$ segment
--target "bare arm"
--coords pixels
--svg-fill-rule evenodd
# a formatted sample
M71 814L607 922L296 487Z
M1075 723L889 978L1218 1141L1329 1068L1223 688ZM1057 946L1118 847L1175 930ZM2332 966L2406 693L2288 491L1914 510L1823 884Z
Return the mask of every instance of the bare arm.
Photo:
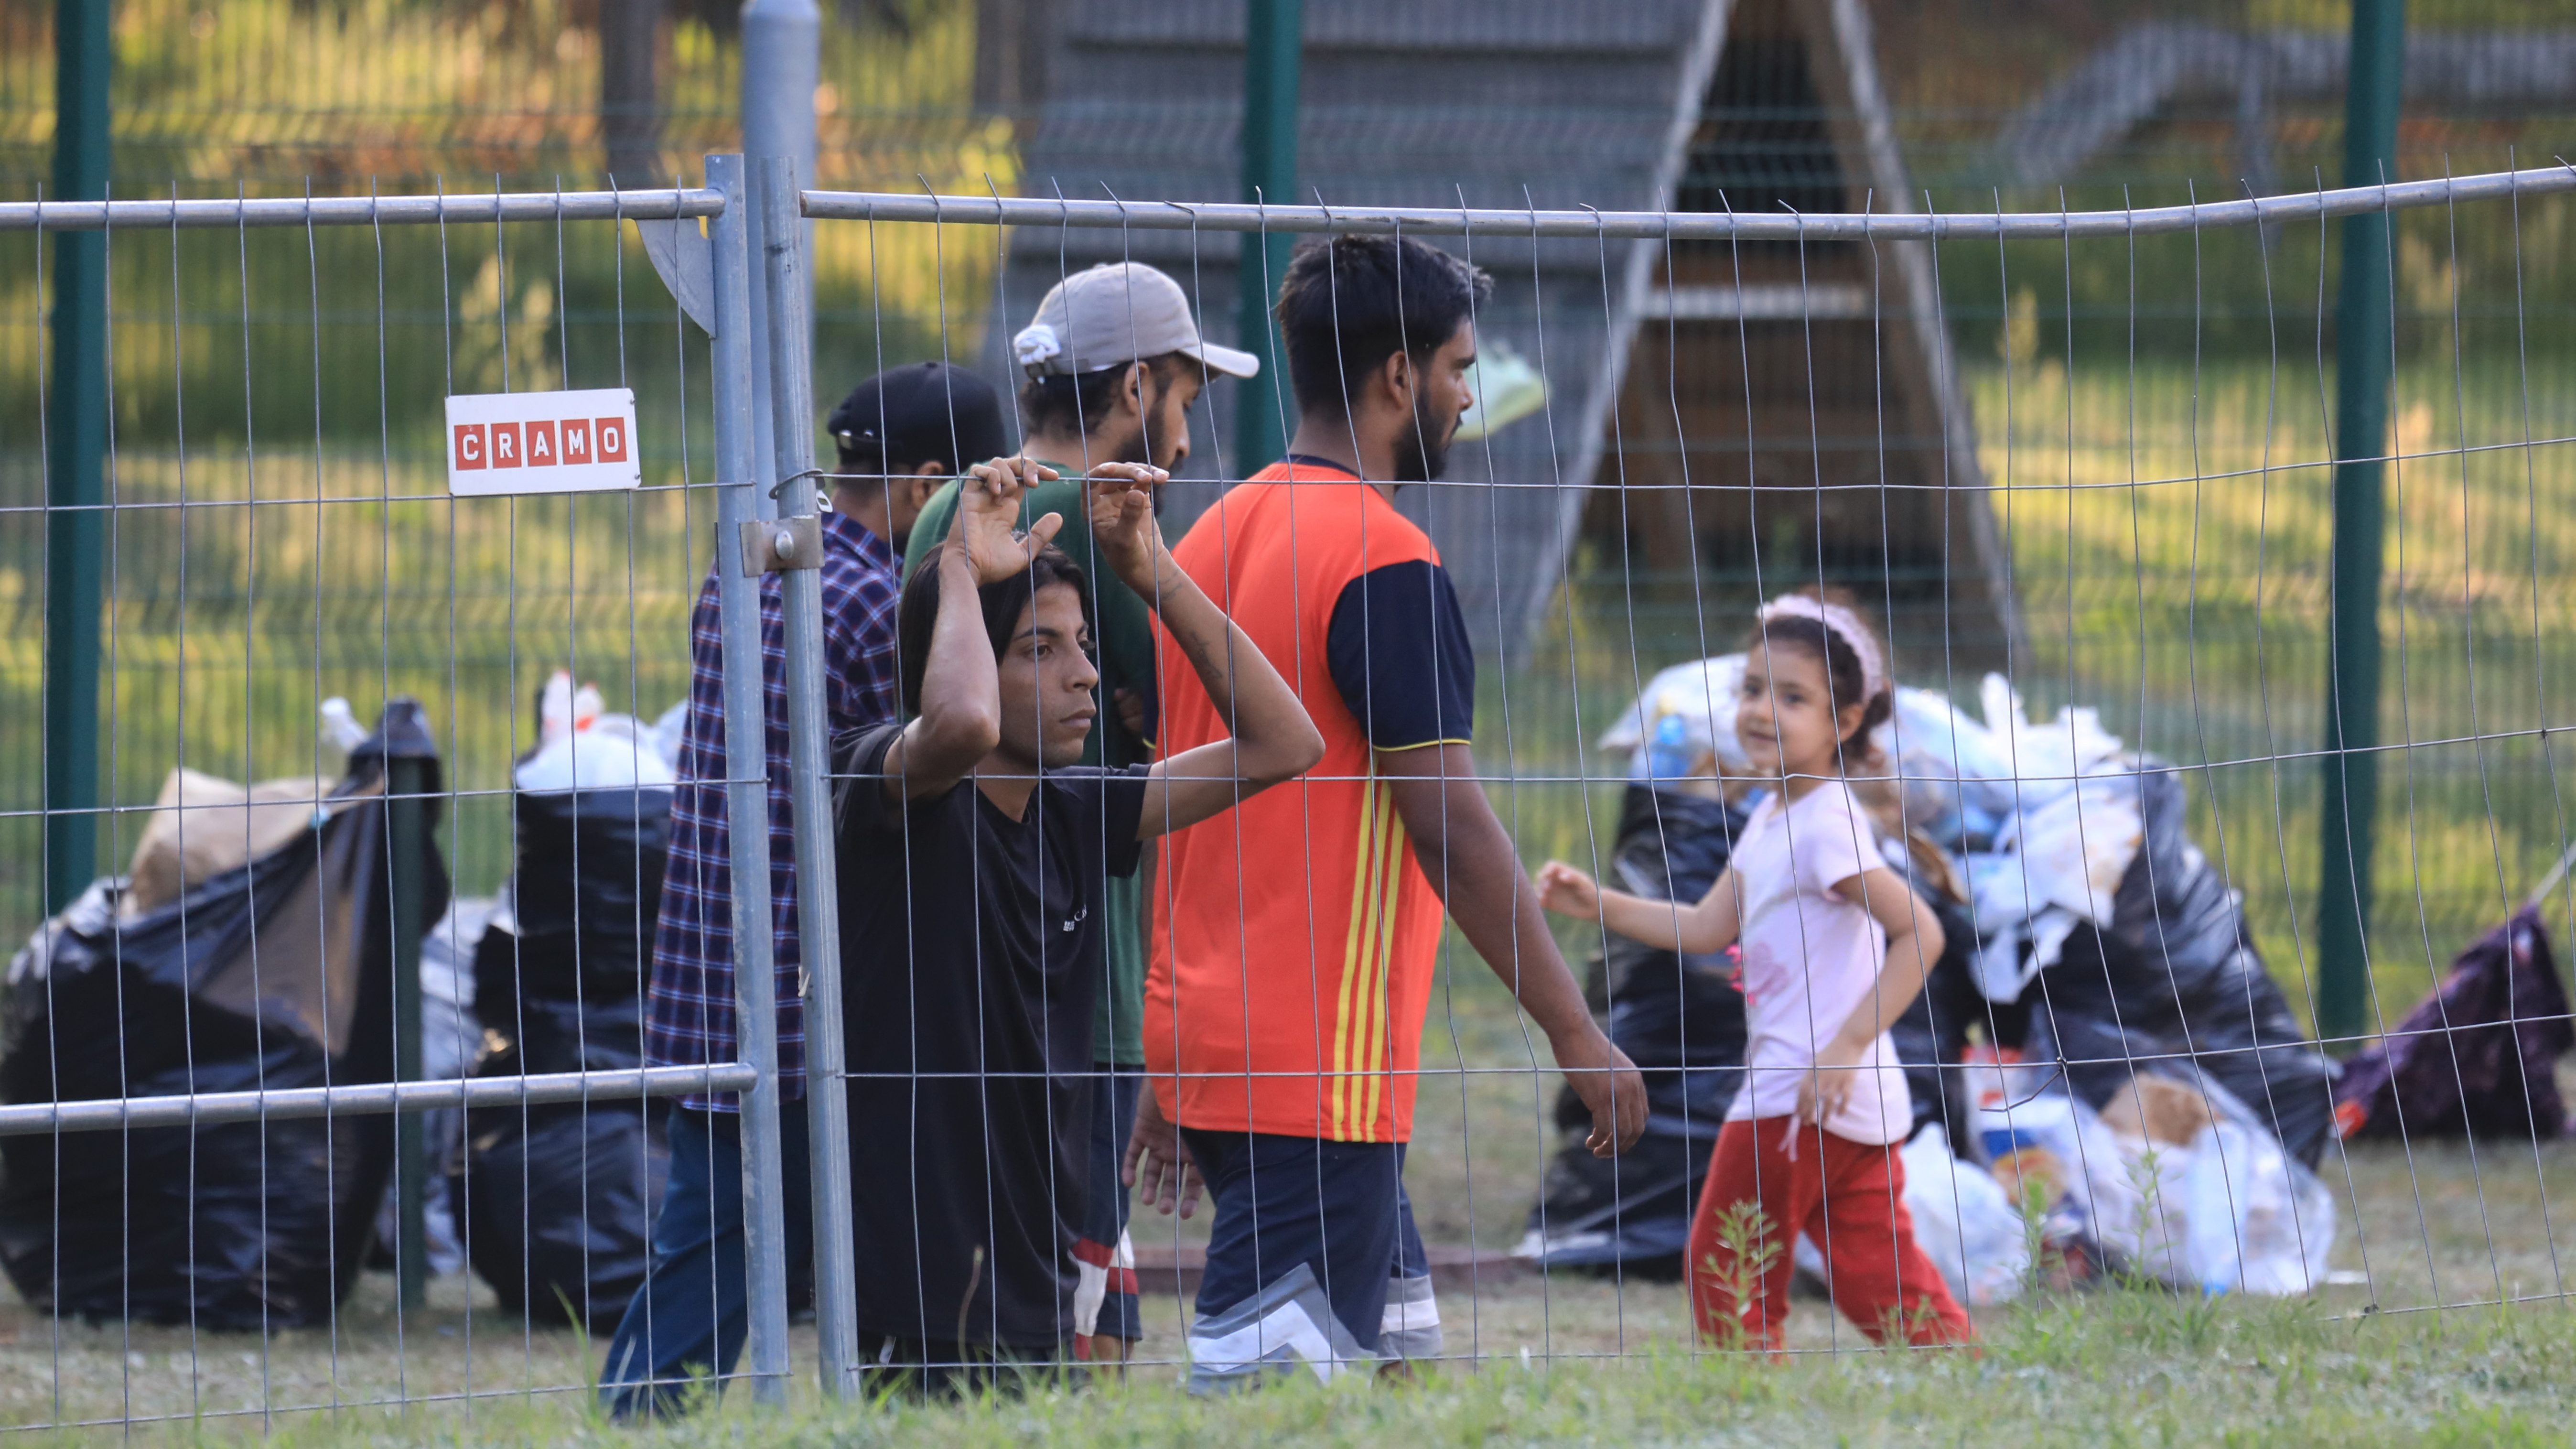
M1945 934L1934 912L1894 870L1881 866L1839 881L1834 893L1862 905L1885 930L1887 947L1883 965L1873 989L1859 1001L1837 1031L1816 1053L1817 1070L1800 1083L1795 1117L1821 1125L1847 1102L1857 1084L1857 1073L1849 1070L1864 1059L1872 1043L1909 1009L1946 945Z
M978 593L981 586L1026 568L1062 524L1058 514L1039 519L1023 536L1015 529L1020 496L1030 485L1056 477L1052 471L1025 459L998 459L975 466L961 484L954 526L928 565L939 570L939 608L923 680L920 710L885 755L883 787L889 802L938 796L953 787L993 750L1000 738L999 665L985 629Z
M1686 906L1601 887L1587 873L1553 859L1542 868L1536 879L1537 896L1544 909L1581 919L1598 921L1613 932L1658 949L1698 954L1718 952L1736 943L1741 930L1739 881L1730 865L1698 902Z
M1875 990L1859 1003L1836 1035L1840 1042L1856 1042L1861 1049L1892 1026L1911 1005L1946 946L1946 936L1936 914L1897 872L1882 866L1841 881L1833 889L1845 899L1860 903L1886 931L1886 958Z
M1095 546L1124 583L1150 605L1191 666L1230 735L1152 765L1138 826L1140 838L1149 838L1205 820L1312 767L1324 754L1324 741L1289 685L1266 657L1173 561L1151 510L1149 487L1160 471L1133 464L1108 464L1094 470L1091 512Z
M1376 754L1376 771L1388 781L1394 805L1421 867L1461 931L1547 1036L1558 1065L1595 1120L1589 1144L1596 1155L1609 1156L1633 1144L1644 1129L1646 1110L1642 1076L1592 1019L1576 982L1544 924L1537 896L1522 873L1517 853L1478 783L1469 746L1451 743Z

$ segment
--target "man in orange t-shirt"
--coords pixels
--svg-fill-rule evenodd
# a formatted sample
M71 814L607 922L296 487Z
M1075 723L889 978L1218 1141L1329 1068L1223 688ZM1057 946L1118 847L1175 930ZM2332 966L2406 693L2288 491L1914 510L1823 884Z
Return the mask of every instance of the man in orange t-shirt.
M1190 1342L1195 1388L1267 1372L1291 1355L1321 1370L1379 1354L1404 1305L1388 1302L1390 1276L1421 1270L1418 1239L1402 1254L1401 1159L1411 1128L1419 1048L1444 908L1543 1030L1594 1120L1593 1149L1607 1156L1634 1141L1645 1123L1642 1079L1596 1025L1545 926L1514 849L1477 782L1471 752L1474 661L1453 586L1429 538L1391 504L1397 485L1434 479L1468 397L1465 374L1475 355L1474 310L1490 281L1444 252L1408 239L1347 236L1300 251L1285 275L1276 311L1302 419L1288 457L1227 493L1174 550L1175 561L1236 621L1292 685L1326 739L1326 757L1302 779L1168 838L1152 893L1153 939L1146 986L1144 1047L1153 1088L1128 1153L1168 1212L1187 1161L1206 1179L1217 1209ZM1162 749L1173 753L1226 735L1225 706L1191 684L1164 639Z

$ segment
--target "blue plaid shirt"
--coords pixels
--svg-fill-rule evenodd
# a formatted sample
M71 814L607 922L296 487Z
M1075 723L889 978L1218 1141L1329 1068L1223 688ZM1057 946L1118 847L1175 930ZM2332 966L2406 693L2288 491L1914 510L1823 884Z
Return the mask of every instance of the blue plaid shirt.
M727 777L718 578L712 566L694 606L691 631L692 682L671 816L669 853L657 930L645 1028L645 1054L650 1065L722 1064L737 1060L729 840L723 780ZM821 572L827 728L834 734L897 718L899 713L896 618L900 586L899 559L887 542L841 514L821 514L824 553ZM782 1100L804 1096L804 1052L783 617L783 576L771 573L760 580L760 599L779 1076ZM682 1104L702 1110L738 1111L733 1093L687 1096Z

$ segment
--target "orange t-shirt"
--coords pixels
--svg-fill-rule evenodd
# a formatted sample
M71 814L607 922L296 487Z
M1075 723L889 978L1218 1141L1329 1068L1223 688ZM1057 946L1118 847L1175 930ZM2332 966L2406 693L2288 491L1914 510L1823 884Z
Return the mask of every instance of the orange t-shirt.
M1411 851L1387 785L1373 769L1377 752L1467 741L1472 731L1473 660L1454 592L1429 538L1371 487L1330 463L1292 458L1231 490L1173 550L1177 563L1234 619L1296 691L1327 743L1324 757L1310 773L1163 840L1153 886L1153 937L1143 1011L1147 1066L1165 1113L1182 1126L1350 1141L1409 1140L1420 1043L1444 909ZM1190 665L1158 627L1163 750L1173 754L1227 735Z

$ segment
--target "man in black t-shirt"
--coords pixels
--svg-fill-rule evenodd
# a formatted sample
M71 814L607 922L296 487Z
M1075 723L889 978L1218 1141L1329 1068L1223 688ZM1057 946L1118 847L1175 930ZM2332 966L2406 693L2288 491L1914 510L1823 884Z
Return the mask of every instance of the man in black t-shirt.
M1101 966L1105 879L1134 872L1140 841L1208 818L1314 764L1324 744L1285 680L1170 559L1150 509L1160 470L1139 464L1094 471L1090 524L1098 556L1137 597L1149 600L1211 698L1230 702L1231 736L1150 766L1113 770L1078 765L1098 704L1082 573L1048 542L1063 520L1053 513L1016 532L1021 494L1055 472L1025 459L999 459L971 470L948 541L904 589L899 623L909 724L877 726L836 741L847 1051L860 1268L856 1317L867 1365L913 1374L931 1391L981 1382L993 1362L1062 1362L1072 1345L1094 1002ZM1186 1194L1182 1183L1151 1180L1147 1196Z

